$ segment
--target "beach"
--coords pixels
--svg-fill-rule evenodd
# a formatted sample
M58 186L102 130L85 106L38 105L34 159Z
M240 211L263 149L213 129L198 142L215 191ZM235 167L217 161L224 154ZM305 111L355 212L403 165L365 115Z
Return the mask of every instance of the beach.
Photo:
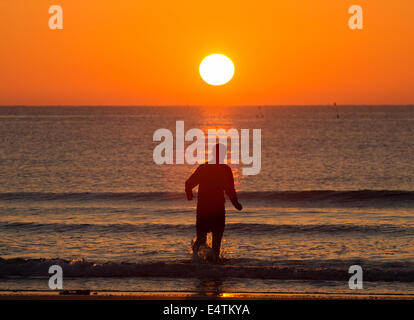
M392 294L386 295L354 294L314 294L310 293L306 294L300 293L296 294L286 293L264 293L260 294L238 293L223 293L217 296L213 294L205 295L191 293L175 292L150 292L92 292L89 294L65 294L46 292L9 292L0 292L0 300L92 300L182 300L228 300L232 301L237 300L249 301L262 300L330 300L339 301L362 300L376 300L380 301L403 300L414 300L414 295L396 295Z

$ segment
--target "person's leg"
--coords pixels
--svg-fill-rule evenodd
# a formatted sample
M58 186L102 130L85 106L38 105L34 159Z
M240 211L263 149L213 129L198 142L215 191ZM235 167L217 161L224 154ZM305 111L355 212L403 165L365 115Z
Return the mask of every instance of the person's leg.
M206 240L207 234L206 232L202 233L198 233L197 231L197 238L195 242L194 243L193 248L193 252L196 253L198 252L200 246L206 244Z
M196 254L200 246L206 244L207 233L207 229L205 224L201 218L197 217L196 226L197 236L196 240L193 245L193 252Z
M212 230L212 234L213 242L212 247L215 253L217 258L219 258L222 238L224 232L225 222L225 216L223 212L223 215L221 215L217 218L215 222L214 229Z
M213 243L212 247L214 251L217 258L219 257L220 253L221 243L223 232L220 232L216 231L214 232L213 233Z

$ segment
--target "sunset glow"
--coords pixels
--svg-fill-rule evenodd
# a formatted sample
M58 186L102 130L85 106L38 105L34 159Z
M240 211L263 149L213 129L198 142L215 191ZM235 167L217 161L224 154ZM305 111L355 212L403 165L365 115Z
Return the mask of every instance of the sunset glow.
M385 0L370 1L362 0L357 3L364 9L364 30L350 30L348 24L350 2L345 0L331 1L258 1L253 3L246 1L210 1L208 5L188 0L176 1L110 1L100 2L59 0L57 4L63 8L63 30L50 30L48 26L50 1L42 0L2 0L0 4L0 35L2 42L0 53L0 105L252 105L330 104L335 101L340 104L409 104L414 102L414 61L413 23L414 9L413 1L398 1L391 4ZM223 53L233 61L237 75L224 86L208 86L200 77L199 70L200 62L211 53Z

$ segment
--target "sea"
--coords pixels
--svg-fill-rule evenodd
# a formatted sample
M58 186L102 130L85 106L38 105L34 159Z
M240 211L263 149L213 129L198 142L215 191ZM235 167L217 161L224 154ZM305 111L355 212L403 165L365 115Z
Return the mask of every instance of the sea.
M183 292L206 295L228 293L270 293L414 294L414 106L270 106L210 107L206 106L88 107L63 106L49 107L0 107L0 291L49 290L49 266L59 265L63 272L63 289L132 292ZM184 121L184 131L197 127L207 133L207 129L261 129L261 169L258 175L243 175L244 163L231 164L240 201L244 208L239 212L226 201L226 225L219 264L194 258L191 248L195 237L195 216L196 200L187 201L183 185L198 164L155 164L153 150L160 142L153 139L155 130L166 127L175 135L176 121ZM363 288L352 290L350 266L361 266Z

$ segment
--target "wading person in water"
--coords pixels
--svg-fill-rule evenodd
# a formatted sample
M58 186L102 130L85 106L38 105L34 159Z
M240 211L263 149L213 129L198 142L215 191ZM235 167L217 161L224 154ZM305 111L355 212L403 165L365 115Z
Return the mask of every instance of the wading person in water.
M211 231L213 241L212 246L217 259L219 256L222 237L225 225L225 200L224 193L227 194L236 209L242 210L242 206L238 200L234 185L234 180L231 168L226 164L224 164L224 159L226 152L226 147L222 144L217 144L213 150L213 155L214 163L201 164L185 183L185 188L188 201L193 199L193 194L192 189L199 184L198 194L196 225L197 238L192 250L196 254L201 244L206 244L207 233Z

